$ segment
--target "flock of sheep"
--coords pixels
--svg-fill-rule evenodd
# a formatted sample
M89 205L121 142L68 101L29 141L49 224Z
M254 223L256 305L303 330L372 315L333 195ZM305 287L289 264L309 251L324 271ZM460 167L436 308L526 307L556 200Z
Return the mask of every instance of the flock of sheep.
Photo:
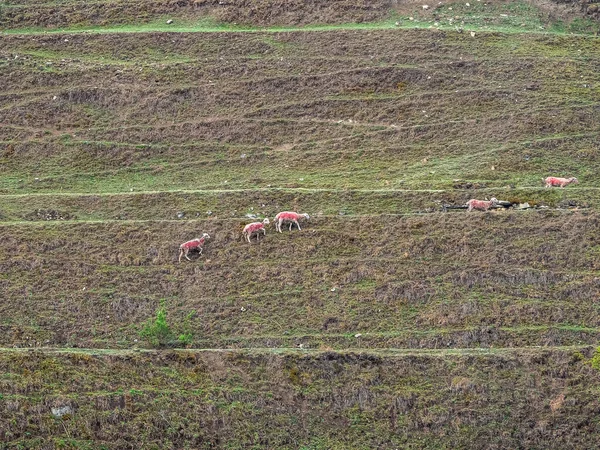
M285 223L289 223L289 231L291 231L294 224L297 226L298 230L301 230L299 220L304 219L311 219L307 213L301 214L290 211L285 211L277 214L274 221L276 230L282 233L282 225ZM192 250L198 250L201 256L204 242L211 237L205 232L202 237L188 241L180 245L179 262L181 262L181 258L184 257L189 260L188 253ZM256 235L257 242L260 234L266 235L265 225L270 223L269 219L265 218L262 222L254 222L246 225L242 231L242 235L250 244L250 239L252 235Z
M296 212L289 211L285 211L277 214L274 221L276 230L282 233L282 225L289 222L289 231L291 231L294 224L301 230L299 220L310 218L308 214L300 214ZM192 250L197 250L201 256L205 241L211 237L205 232L201 238L196 238L180 245L179 252L179 263L183 257L189 260L188 253ZM258 242L260 234L266 235L265 225L270 223L269 219L265 218L262 222L254 222L246 225L241 233L243 237L249 244L251 236L256 235ZM495 206L498 202L497 198L492 198L488 201L472 199L466 203L468 211L477 210L486 211ZM559 187L563 188L572 183L578 184L577 178L568 178L548 177L543 180L546 188L555 187Z

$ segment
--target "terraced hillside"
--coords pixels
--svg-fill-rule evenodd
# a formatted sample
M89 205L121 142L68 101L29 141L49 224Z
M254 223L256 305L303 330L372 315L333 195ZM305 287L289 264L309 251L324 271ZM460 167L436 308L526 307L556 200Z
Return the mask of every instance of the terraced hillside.
M0 441L10 448L586 448L597 442L599 357L594 351L600 336L600 158L600 43L597 24L555 5L515 3L446 4L425 10L417 3L315 2L282 8L262 0L241 5L110 2L22 2L0 6L0 74L0 368ZM278 233L271 226L260 242L244 243L240 235L243 225L283 210L297 210L312 215L301 231ZM492 196L531 208L472 213L446 207ZM178 264L178 245L206 231L211 235L202 256ZM565 189L545 189L540 178L550 175L577 176L580 182ZM157 338L156 331L164 312L170 332ZM52 417L51 407L69 407L63 418ZM138 350L157 346L189 347L185 350Z

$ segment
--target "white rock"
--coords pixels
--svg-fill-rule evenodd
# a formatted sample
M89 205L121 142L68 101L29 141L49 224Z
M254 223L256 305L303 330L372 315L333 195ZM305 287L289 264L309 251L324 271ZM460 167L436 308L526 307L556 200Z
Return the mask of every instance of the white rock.
M358 338L362 336L362 334L360 333L358 333L353 336L356 338Z
M422 9L424 10L428 10L429 8L429 6L427 5L422 5Z
M170 19L166 21L167 24L171 24L174 22L172 21L174 20Z
M475 37L475 32L471 31L470 33L471 37Z
M72 406L64 405L63 406L51 407L51 411L54 416L59 418L64 416L65 415L69 414L70 416L73 412Z

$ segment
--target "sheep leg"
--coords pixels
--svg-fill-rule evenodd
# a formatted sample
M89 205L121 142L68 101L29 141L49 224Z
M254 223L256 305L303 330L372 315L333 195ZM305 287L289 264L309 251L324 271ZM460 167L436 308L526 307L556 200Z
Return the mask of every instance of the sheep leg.
M293 223L291 220L289 226L289 230L290 232L292 231Z
M183 255L183 249L180 249L179 255L178 262L181 263L181 259Z
M201 257L203 250L203 248L201 247L199 247L199 254Z
M299 231L301 231L301 228L298 221L296 220L294 220L294 222L298 228Z
M282 219L278 219L280 220L276 223L276 227L279 232L282 233L281 226L283 222L283 220Z

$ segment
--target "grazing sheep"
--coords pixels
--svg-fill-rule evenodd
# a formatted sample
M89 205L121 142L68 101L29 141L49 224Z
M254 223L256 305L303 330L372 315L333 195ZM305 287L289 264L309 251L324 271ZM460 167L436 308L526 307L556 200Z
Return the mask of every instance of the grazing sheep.
M266 225L270 223L268 218L264 218L263 222L257 222L251 223L245 226L242 232L242 236L250 243L250 237L256 232L257 242L259 239L259 235L261 231L266 236L265 224Z
M469 200L466 204L469 212L475 209L476 210L486 211L495 206L499 201L495 198L491 198L491 200L487 201L478 200L474 199Z
M305 213L301 214L295 212L287 211L278 213L275 217L275 224L276 230L282 233L281 225L285 222L289 222L289 231L291 231L294 223L298 228L298 230L301 230L298 220L303 219L310 219L309 215Z
M202 238L196 238L190 241L188 241L180 245L179 250L180 248L179 255L179 262L181 262L182 256L191 261L188 255L189 251L192 250L197 249L202 256L203 246L206 240L210 238L210 237L207 233L203 233Z
M578 184L578 179L574 177L568 178L551 177L547 177L547 178L541 180L545 183L545 188L556 187L560 186L559 187L563 188L568 185L572 183Z

